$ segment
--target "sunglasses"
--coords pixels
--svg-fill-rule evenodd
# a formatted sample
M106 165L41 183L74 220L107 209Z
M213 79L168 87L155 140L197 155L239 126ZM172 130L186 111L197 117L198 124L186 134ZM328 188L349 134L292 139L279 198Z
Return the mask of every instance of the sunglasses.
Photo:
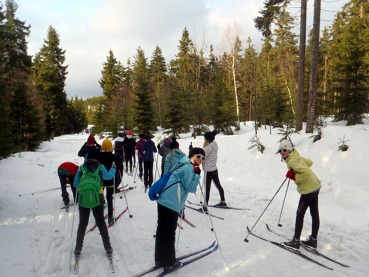
M198 159L202 159L204 162L205 158L205 157L201 155L196 155L197 160Z
M284 153L288 151L287 149L281 149L280 148L279 153L285 152Z

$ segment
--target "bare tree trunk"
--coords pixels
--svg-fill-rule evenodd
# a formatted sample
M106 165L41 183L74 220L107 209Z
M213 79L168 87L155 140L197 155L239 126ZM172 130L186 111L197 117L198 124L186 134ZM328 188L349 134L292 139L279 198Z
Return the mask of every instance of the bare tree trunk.
M307 0L301 0L301 8L300 31L300 37L299 54L299 58L298 81L298 89L296 109L296 127L295 125L296 132L302 130L303 112L304 85L305 62L306 38L306 24L307 4Z
M237 125L238 129L240 126L239 107L238 93L237 88L236 72L235 55L236 57L235 48L235 43L233 43L232 52L232 71L234 87L235 100L236 104Z
M321 0L314 0L314 12L313 31L312 52L311 69L310 71L309 90L307 117L306 133L313 133L315 114L316 88L317 89L318 66L319 46L320 21Z

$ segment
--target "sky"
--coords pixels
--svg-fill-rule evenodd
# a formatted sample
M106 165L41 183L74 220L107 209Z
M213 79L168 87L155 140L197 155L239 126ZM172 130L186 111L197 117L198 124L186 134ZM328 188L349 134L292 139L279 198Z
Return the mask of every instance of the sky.
M320 227L318 238L318 251L350 267L346 268L301 249L302 253L334 270L328 270L269 243L247 234L246 225L255 233L273 241L281 242L291 239L294 232L294 224L299 195L293 182L284 182L287 168L277 152L280 137L278 129L258 128L258 135L265 148L263 155L255 149L248 149L254 133L252 121L241 125L241 129L230 136L219 134L214 138L219 147L217 166L220 180L225 192L225 199L228 205L250 210L229 210L209 208L210 213L225 218L222 220L185 208L186 219L197 227L192 227L183 221L177 220L183 229L176 231L176 256L206 247L216 240L221 249L179 270L170 276L193 277L253 277L257 276L270 277L280 276L287 277L345 277L349 276L368 277L369 213L368 199L369 191L369 173L367 169L369 150L369 118L365 118L363 125L345 126L343 122L333 122L327 119L327 127L323 129L322 139L314 143L308 134L302 132L291 136L296 149L303 156L313 160L312 168L322 185L319 195ZM43 143L38 151L18 153L0 161L1 191L0 198L0 267L2 276L53 277L77 276L72 273L74 262L72 253L75 243L79 214L77 205L72 206L68 213L64 211L57 171L58 165L69 160L81 166L83 159L76 154L87 139L88 134L63 135ZM128 192L125 198L116 197L114 203L116 216L128 206L129 210L109 229L116 271L115 275L110 273L98 229L86 235L80 261L80 276L98 277L115 276L129 277L154 265L154 237L157 218L156 201L149 201L142 182L133 176L123 175L123 184L136 188ZM201 147L204 141L202 135L194 139L186 132L178 140L181 150L187 153L189 145ZM301 239L306 239L311 233L311 218L308 210L305 217ZM187 199L196 204L201 200L202 177L196 193L190 193ZM209 204L213 205L221 201L217 189L212 185ZM345 152L338 151L338 144L344 136L349 149ZM159 174L161 158L156 155L155 180ZM159 130L152 139L156 143L163 139L163 130ZM281 237L267 231L266 224L279 233ZM91 214L88 229L95 223ZM156 276L160 270L146 276ZM247 236L249 243L243 242ZM98 143L103 141L96 136Z
M184 28L187 28L196 46L208 50L211 43L216 51L223 52L226 47L224 40L226 33L236 25L240 27L239 34L245 46L248 37L251 38L257 50L260 50L262 36L254 26L254 19L258 16L264 1L256 0L110 0L17 0L18 7L17 17L31 26L31 33L28 39L28 46L29 54L33 55L39 51L43 44L50 26L55 28L60 37L60 47L66 51L66 61L64 65L68 65L68 73L65 90L69 98L75 96L86 98L102 95L102 90L98 82L104 62L106 61L108 52L112 50L116 58L126 67L128 58L133 61L139 47L144 50L146 58L150 59L156 46L160 47L167 62L175 57ZM332 23L334 16L348 0L327 0L322 2L322 26ZM313 0L308 0L308 28L312 25ZM291 7L291 13L295 16L299 16L300 1L294 1ZM297 25L295 31L300 32Z

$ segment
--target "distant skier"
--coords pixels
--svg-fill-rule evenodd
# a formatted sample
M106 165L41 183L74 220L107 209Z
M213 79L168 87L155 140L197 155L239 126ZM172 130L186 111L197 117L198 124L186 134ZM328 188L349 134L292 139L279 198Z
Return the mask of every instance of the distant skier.
M157 153L157 149L154 142L151 139L151 135L146 133L145 138L146 141L141 151L144 155L143 162L144 160L144 177L145 193L149 187L150 188L153 182L153 171L154 157L154 153Z
M146 141L144 137L146 135L142 134L139 134L139 139L137 143L136 142L136 147L138 159L138 166L139 174L139 178L142 179L143 175L143 161L144 155L142 151L143 148Z
M283 140L280 144L279 151L283 160L287 163L288 170L286 177L294 180L297 186L297 190L301 194L296 214L295 233L292 240L283 244L298 249L300 246L300 237L303 227L304 216L309 206L312 219L312 231L309 239L301 242L302 243L311 247L316 248L317 246L317 237L320 225L319 211L318 206L318 197L321 186L318 178L310 168L313 163L310 159L305 158L299 155L298 151L294 148L289 140Z
M135 151L136 143L135 139L133 138L132 131L127 131L126 137L125 138L123 142L123 146L125 155L126 171L128 174L128 163L129 165L129 174L133 175L132 174L132 172L133 166L132 168L133 156L135 155Z

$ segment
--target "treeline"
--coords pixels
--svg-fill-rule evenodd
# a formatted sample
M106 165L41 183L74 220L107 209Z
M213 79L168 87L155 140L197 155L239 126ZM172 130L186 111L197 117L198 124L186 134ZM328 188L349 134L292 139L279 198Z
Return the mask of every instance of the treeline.
M75 99L68 100L64 90L67 68L65 61L65 51L60 47L58 33L50 26L43 46L33 59L27 55L26 37L29 33L29 27L15 17L16 4L11 0L5 2L5 11L0 8L0 53L1 127L0 134L3 144L1 158L15 151L35 149L42 140L51 138L55 135L81 131L88 123L93 124L95 133L106 131L116 135L120 130L131 129L137 132L152 132L160 125L173 135L189 131L194 135L202 133L209 124L225 134L232 134L232 127L239 128L242 121L255 121L255 128L264 124L272 127L293 126L296 122L296 108L298 85L299 48L297 35L293 32L298 22L288 11L286 4L273 10L273 16L267 13L261 18L271 26L270 32L264 34L261 49L257 51L251 40L241 41L239 26L235 25L229 29L224 37L224 49L216 55L213 46L202 40L201 46L195 44L186 27L182 33L175 58L166 62L160 46L156 47L148 59L140 46L132 59L123 64L110 49L102 67L99 82L103 92L103 96L85 100ZM315 119L331 115L337 120L346 120L348 125L361 123L363 116L368 113L369 39L369 1L351 0L337 15L332 25L323 30L319 43L318 68L318 80L314 101ZM304 121L308 112L309 73L312 56L312 32L308 39L305 57L303 107ZM267 2L275 3L290 2L280 0Z
M68 100L64 89L67 72L67 68L65 64L65 51L60 46L59 36L53 27L49 27L46 38L39 52L32 58L27 52L27 38L30 33L30 26L16 17L17 5L14 0L7 0L4 5L0 5L0 139L2 143L0 150L0 158L6 157L13 153L23 151L31 151L37 149L41 142L63 134L80 132L87 124L83 100L77 98Z
M126 129L136 129L147 132L159 126L166 128L169 133L175 134L192 129L194 135L200 133L204 125L214 125L217 130L228 134L232 133L231 126L239 127L240 122L254 120L257 126L264 124L275 127L286 126L293 127L296 122L296 110L298 86L299 48L297 35L293 31L298 23L288 11L286 1L268 1L273 5L277 2L284 4L274 9L272 18L267 11L261 19L274 28L264 34L261 51L257 52L250 38L244 45L239 36L239 29L237 25L229 29L225 38L228 46L220 56L214 55L213 46L206 47L206 42L202 42L203 47L196 46L185 28L179 41L177 54L170 62L165 61L159 45L153 52L150 59L146 58L142 49L138 49L133 61L128 60L125 66L114 55L110 50L103 66L100 84L105 95L94 103L91 119L96 131L109 131L116 134L119 128ZM317 125L322 123L321 117L332 116L337 120L346 120L348 125L361 123L364 115L368 112L369 40L369 10L368 1L351 0L337 15L331 27L324 28L319 44L320 53L318 57L318 82L314 90L313 107ZM307 119L310 66L312 59L312 31L306 47L303 94L303 121Z

